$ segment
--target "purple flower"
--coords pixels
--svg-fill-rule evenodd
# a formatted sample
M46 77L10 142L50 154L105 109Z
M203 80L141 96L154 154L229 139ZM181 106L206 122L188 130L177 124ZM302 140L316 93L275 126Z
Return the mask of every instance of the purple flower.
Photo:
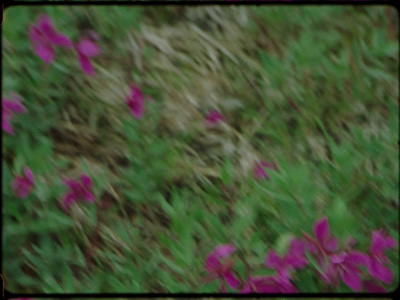
M278 278L274 276L260 276L256 277L250 277L249 280L244 287L239 293L297 293L298 291L296 287L288 280L287 281L283 281Z
M338 242L337 238L330 235L330 229L327 218L325 217L318 222L314 225L313 230L317 240L313 239L309 234L302 232L306 238L308 242L308 247L310 252L318 254L318 256L322 255L323 256L329 254L338 250Z
M233 289L237 289L239 287L240 283L236 278L231 270L234 261L228 260L221 264L221 260L225 259L231 255L237 249L232 245L227 244L223 244L216 247L212 253L207 256L205 266L206 269L212 278L219 278L221 281L221 290L224 291L225 287L222 280L225 280L229 287Z
M390 264L390 261L384 253L385 249L390 249L396 247L397 243L395 239L391 237L385 237L380 229L372 232L371 243L370 247L367 267L368 271L372 277L381 281L389 285L393 280L393 274L389 268L385 267L385 264Z
M220 114L217 111L213 110L212 110L206 115L205 120L205 125L209 127L213 126L220 122L220 121L224 121L226 120L225 117Z
M378 284L372 281L370 281L366 280L368 281L363 281L363 285L365 288L369 293L386 293L386 292L385 288Z
M26 198L29 194L34 185L34 177L32 172L27 165L24 168L24 172L25 176L16 176L14 180L10 183L16 195L21 198Z
M265 178L269 179L269 176L264 169L265 168L267 168L277 170L277 167L275 163L269 163L265 161L261 160L261 161L257 163L254 169L254 174L256 178L261 179Z
M14 117L14 114L21 114L26 112L26 108L22 105L21 100L18 95L14 94L11 96L11 100L6 98L2 98L2 129L8 133L12 135L14 135L15 134L13 129L11 125L11 122Z
M305 249L304 250L305 243L300 239L293 239L291 243L290 247L286 255L281 259L278 254L273 250L269 251L269 252L265 260L265 263L267 267L274 269L278 272L278 274L282 273L283 274L293 270L304 268L307 264L307 261L304 255Z
M62 34L57 32L54 27L50 18L46 15L41 15L37 21L37 25L31 25L28 35L31 41L34 52L45 62L49 64L52 62L55 56L55 51L53 46L65 47L69 48L72 47L72 43L70 39L66 36Z
M282 259L274 250L270 250L265 260L266 266L270 268L275 269L277 273L277 282L280 286L281 291L292 292L298 291L290 282L291 277L290 272L294 270L303 268L307 265L307 261L304 255L304 247L305 245L303 241L299 239L293 239L291 243L290 247L286 255Z
M131 114L137 119L141 119L144 113L145 105L145 100L152 102L155 101L149 96L144 96L141 89L137 86L133 84L130 88L130 95L127 97L126 102L127 104L130 109Z
M259 276L255 277L249 277L249 279L245 286L240 292L241 293L279 293L280 291L276 278L273 276Z
M98 45L93 41L87 38L83 38L76 44L75 48L77 52L79 61L82 69L87 75L92 76L94 75L94 69L91 63L90 58L98 55L102 52L101 51ZM94 32L91 36L96 37L95 33Z
M63 199L63 207L66 211L74 202L81 200L85 200L87 202L94 202L95 199L93 195L91 190L92 186L92 182L90 178L87 174L83 174L80 178L81 178L81 182L73 179L68 179L64 180L64 184L69 187L70 190L66 193Z
M330 254L329 257L330 262L324 271L322 278L327 284L332 283L337 287L341 278L345 284L354 291L362 291L362 282L360 276L362 272L358 266L362 265L366 266L367 262L367 255L355 250L353 250L347 253L345 252L341 252L337 254Z

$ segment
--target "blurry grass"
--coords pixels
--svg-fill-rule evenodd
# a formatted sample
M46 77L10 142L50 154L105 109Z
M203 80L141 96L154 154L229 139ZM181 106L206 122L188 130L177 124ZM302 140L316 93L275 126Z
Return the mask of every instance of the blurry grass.
M382 228L398 239L398 31L398 20L394 8L387 6L306 6L224 7L220 6L118 7L39 7L7 8L3 37L3 96L13 90L22 95L29 111L15 126L18 133L15 138L3 137L3 241L4 273L10 292L215 292L219 283L203 284L204 258L217 244L233 242L255 267L261 266L267 250L280 246L284 237L310 232L315 221L325 214L329 217L332 232L344 240L350 234L356 238L359 249L368 249L371 230ZM76 40L82 30L94 29L99 34L103 54L94 60L96 76L88 79L80 70L74 54L58 50L55 64L47 68L31 51L26 34L28 27L42 11L49 14L63 33ZM76 206L68 217L58 207L64 189L50 159L54 159L66 176L77 176L86 170L95 182L96 206ZM19 172L24 164L31 165L38 178L34 194L24 201L14 198L9 184L13 172ZM131 117L124 102L129 85L137 82L156 102L147 104L145 118L139 122ZM271 179L257 182L252 179L253 164L260 159L277 162L280 172L269 171ZM203 127L204 115L211 109L217 109L229 120L214 130ZM395 280L390 288L397 287L398 271L395 267ZM391 260L398 266L398 256L393 254Z

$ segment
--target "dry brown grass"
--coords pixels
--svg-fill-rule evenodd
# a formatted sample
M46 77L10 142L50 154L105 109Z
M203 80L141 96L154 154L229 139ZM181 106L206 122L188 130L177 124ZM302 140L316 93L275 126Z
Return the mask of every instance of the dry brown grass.
M56 145L56 153L74 159L79 155L85 157L90 168L97 168L106 161L110 178L118 176L117 167L129 153L122 134L123 130L121 119L130 117L125 102L129 86L132 82L160 90L162 95L161 120L157 134L173 139L188 132L195 135L191 143L183 145L177 140L176 147L183 152L181 167L192 169L194 178L199 177L205 181L210 177L219 177L219 166L223 157L230 157L236 167L236 172L239 177L250 172L259 156L247 138L261 125L262 121L243 122L240 113L244 103L261 103L259 98L262 87L256 85L255 76L262 76L264 82L268 81L261 69L255 51L258 37L256 32L252 33L246 28L252 16L246 7L211 7L185 7L183 17L170 24L156 26L149 20L142 23L140 31L128 28L124 40L115 41L115 47L125 49L122 57L120 52L109 52L94 63L97 74L92 78L82 76L75 79L77 84L70 84L72 91L77 97L64 114L64 118L55 129L56 135L62 137ZM204 116L211 109L216 109L228 118L228 122L212 129L204 127ZM88 110L88 105L80 105L80 103L91 103ZM146 57L146 51L150 53L150 57ZM83 90L82 85L89 87ZM132 70L139 71L132 74Z

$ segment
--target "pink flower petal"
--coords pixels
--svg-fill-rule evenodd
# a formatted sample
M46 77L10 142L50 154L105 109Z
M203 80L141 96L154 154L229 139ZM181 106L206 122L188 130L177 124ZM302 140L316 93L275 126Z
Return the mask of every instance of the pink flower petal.
M362 290L362 283L359 275L357 270L355 269L349 269L342 274L342 279L345 284L354 291L358 292Z
M213 255L211 253L206 259L206 269L211 273L217 272L222 266L218 259Z
M74 193L68 193L63 197L63 201L62 205L64 209L64 210L68 210L71 205L77 200L75 197Z
M333 252L337 251L338 247L338 242L337 238L329 236L323 245L326 251L327 250L331 252Z
M126 102L130 109L131 114L136 118L139 119L143 116L145 107L144 98L143 94L141 90L138 86L134 85L131 85L130 90L130 95L127 97Z
M239 293L242 294L247 294L252 292L249 284L246 283L246 284Z
M265 161L261 160L263 161L260 161L261 166L267 168L273 169L277 169L277 167L275 163L269 163Z
M378 230L372 232L371 245L371 252L379 252L384 250L383 246L384 244L384 238L380 230Z
M385 288L371 281L364 281L363 283L366 290L370 293L386 293L386 292Z
M372 232L372 240L370 250L372 253L381 252L385 250L386 249L394 248L397 244L396 240L390 237L385 237L382 232L382 230L377 230Z
M231 271L227 271L229 272L225 272L223 276L227 283L229 287L233 289L237 289L240 285L240 282L239 282Z
M340 252L342 253L334 254L329 255L329 258L333 264L343 264L346 259L348 255L348 254L344 252Z
M72 43L70 39L66 36L60 33L56 32L51 20L47 15L41 15L38 19L38 25L41 31L46 38L52 43L57 46L66 47L72 47Z
M53 61L55 56L55 52L51 45L46 43L36 43L33 45L33 49L36 54L46 63L48 64L52 62Z
M139 119L143 116L144 112L144 107L143 103L138 102L131 99L130 98L127 102L127 104L130 108L130 111L133 116L137 119Z
M276 269L281 267L281 259L277 253L273 250L270 250L265 260L265 263L267 267L271 268Z
M65 179L64 181L64 185L68 186L71 190L74 190L79 188L80 187L80 183L76 180L72 179Z
M77 44L77 48L78 52L87 57L92 57L100 54L101 52L101 51L98 45L88 39L83 39Z
M86 190L83 191L83 196L84 200L85 200L90 203L94 202L95 201L95 197L94 196L90 191Z
M51 32L49 31L54 31L54 29L51 18L47 15L45 14L41 14L37 19L37 23L40 29L46 33Z
M130 89L131 93L131 98L135 101L139 102L143 102L143 94L141 90L138 86L134 85L131 85Z
M83 55L82 54L78 52L78 58L82 69L87 75L92 76L94 75L94 69L88 57Z
M250 278L251 285L255 288L254 292L261 293L277 293L279 292L279 288L276 282L276 279L272 276L259 276L254 278Z
M37 42L42 42L43 40L43 36L39 28L35 25L31 25L28 34L28 36L32 43Z
M298 289L289 281L285 282L285 284L281 284L280 288L280 292L283 293L298 293Z
M254 173L255 177L259 179L261 179L265 178L269 179L269 176L260 164L258 164L255 166Z
M324 244L324 243L328 238L330 234L330 229L329 227L327 218L325 217L317 223L316 224L314 227L314 233L317 239L320 244Z
M297 269L305 267L308 263L308 262L304 255L305 251L306 242L302 240L298 239L294 239L291 243L291 244L290 248L284 259L284 264L290 266L294 269Z
M15 134L10 122L12 118L12 116L10 115L5 115L3 112L2 114L2 129L8 133L12 135L16 135Z
M352 251L348 253L348 255L346 259L352 263L353 264L362 265L367 266L369 262L369 258L367 254L361 252L356 250L352 250Z
M33 183L34 185L34 177L32 172L27 165L26 167L25 165L24 169L24 173L26 177L32 185Z
M222 259L227 257L231 255L232 253L236 251L236 249L233 245L227 244L223 244L216 247L213 252L212 255L218 259Z
M89 188L93 187L92 186L92 181L90 177L86 174L82 174L84 175L81 175L81 181L84 187Z
M26 179L22 177L18 176L12 181L11 185L16 195L21 198L26 198L29 194L32 186L30 182Z
M225 121L225 118L220 114L216 111L215 110L211 110L207 115L205 118L205 122L206 126L212 126L216 124L221 121Z
M393 280L393 274L390 269L387 268L376 259L371 259L367 267L368 271L372 277L381 281L385 283L386 284L390 284Z
M72 42L66 35L59 33L54 32L53 34L48 36L49 41L56 46L61 47L63 47L72 48L73 44Z
M22 103L20 97L14 94L13 99L14 100L10 100L5 98L2 100L2 107L4 110L8 110L10 112L17 114L25 113L27 111L25 107Z

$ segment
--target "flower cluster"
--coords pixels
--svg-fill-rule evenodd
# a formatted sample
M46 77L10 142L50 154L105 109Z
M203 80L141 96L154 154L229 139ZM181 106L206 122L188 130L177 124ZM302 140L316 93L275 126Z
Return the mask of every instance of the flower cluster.
M99 47L95 42L98 38L97 34L90 30L87 35L83 37L75 44L65 35L57 31L52 21L49 16L42 14L37 18L37 23L30 26L28 34L33 50L45 63L49 64L53 62L56 56L56 47L72 48L76 51L80 65L85 73L89 75L94 75L94 69L89 58L99 55L101 51ZM90 178L87 174L82 174L80 182L73 179L65 179L64 183L69 189L63 198L62 206L66 210L75 202L82 200L92 203L95 199L92 193L92 182ZM27 113L27 110L18 95L14 94L10 98L2 98L2 129L11 135L15 135L11 122L17 114ZM16 195L21 198L25 198L29 195L35 184L33 173L29 167L25 165L24 172L24 176L16 176L11 183L11 187Z
M101 51L97 44L91 39L86 37L82 39L74 45L72 41L65 35L56 31L51 19L46 15L40 15L37 20L37 24L32 24L30 28L28 36L30 38L33 50L44 62L48 64L52 63L55 57L55 47L74 48L77 53L78 59L83 71L88 75L94 75L94 70L89 58L99 55ZM91 36L97 36L96 34Z
M226 244L217 246L211 254L207 256L205 267L211 279L219 279L221 292L226 292L225 282L232 289L242 293L295 293L299 291L294 283L294 272L311 265L306 254L309 253L313 260L317 262L318 266L316 273L326 285L332 285L338 288L341 280L353 291L359 292L364 289L369 292L386 292L385 288L377 281L389 284L393 281L393 274L389 268L390 261L383 251L396 247L396 240L383 234L382 230L373 231L369 253L364 253L354 249L355 240L351 237L346 241L344 249L339 249L338 239L330 234L330 230L327 218L323 218L315 224L313 229L315 238L304 232L305 238L296 238L292 239L289 249L283 257L279 256L274 250L270 250L265 259L265 267L275 270L275 275L265 276L252 276L248 275L246 279L242 278L239 274L234 271L234 259L228 259L237 249L232 245Z
M315 260L317 267L314 271L326 285L338 287L341 281L353 291L385 292L384 284L389 285L393 280L393 274L389 267L391 263L384 251L397 247L397 240L385 235L380 229L372 232L371 243L368 251L364 252L354 249L355 241L352 237L344 243L344 247L340 248L338 239L331 235L327 218L323 218L315 224L313 229L314 237L303 231L304 238L296 238L292 239L288 250L284 255L280 255L273 249L267 253L264 263L265 267L273 271L275 275L263 276L246 274L242 277L234 268L235 262L232 257L236 251L236 247L228 244L219 245L206 257L205 266L209 280L219 280L221 292L226 292L228 288L243 293L297 293L295 271L311 266L309 259ZM96 42L99 38L95 32L80 37L76 43L72 42L68 37L56 29L51 19L46 15L40 15L36 24L31 25L28 34L33 50L46 64L50 64L55 60L57 47L72 49L76 52L80 66L87 75L93 76L95 72L90 59L100 54L101 50ZM82 174L79 180L69 178L64 180L64 184L68 189L63 198L62 206L66 212L75 202L82 201L90 203L96 201L92 191L93 185L91 178L86 174ZM11 122L17 114L28 112L18 95L14 95L10 98L2 98L2 129L11 135L15 135ZM141 119L145 112L145 101L153 101L150 96L145 96L140 86L132 84L128 95L125 100L126 104L134 118ZM29 167L24 166L24 175L17 175L11 183L11 187L16 195L21 198L28 197L35 185L35 178ZM259 160L254 167L254 178L259 179L270 179L266 169L278 171L277 164ZM213 127L228 120L216 110L211 110L204 118L205 127Z
M82 174L80 178L80 182L74 179L65 179L64 183L69 189L64 196L62 206L66 212L72 204L78 201L84 201L90 203L94 202L95 198L92 192L92 186L93 186L91 178L86 174ZM27 197L30 193L34 186L35 181L34 176L32 172L28 166L24 166L24 176L16 176L12 182L11 181L11 186L14 192L18 197L23 199Z
M290 248L284 257L280 257L275 251L271 250L267 255L265 261L265 266L276 271L276 275L272 276L248 276L247 280L242 279L239 274L235 273L233 269L234 261L226 259L237 250L234 246L228 244L217 246L212 253L207 256L205 267L209 275L209 279L218 279L220 282L220 292L226 292L225 282L231 289L237 290L241 293L292 293L297 292L297 288L291 283L293 270L304 268L308 264L304 256L305 252L305 245L303 241L299 239L293 239L291 243Z

